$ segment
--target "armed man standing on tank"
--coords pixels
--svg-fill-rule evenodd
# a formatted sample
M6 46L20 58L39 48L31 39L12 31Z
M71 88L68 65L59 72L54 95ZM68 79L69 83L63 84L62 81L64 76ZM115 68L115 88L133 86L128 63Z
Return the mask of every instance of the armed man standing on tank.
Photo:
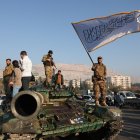
M53 71L54 70L53 67L55 67L56 68L55 64L53 60L52 53L53 55L53 51L51 50L49 50L47 55L44 55L42 59L43 65L44 63L44 68L46 77L46 81L45 85L49 87L50 86L52 81Z
M11 59L9 58L7 59L6 60L6 66L3 72L3 81L5 93L7 98L10 98L12 94L12 91L11 86L9 86L10 79L12 75L14 70L13 66L11 62Z
M94 71L94 74L92 78L93 84L93 89L95 96L95 104L98 106L107 106L106 101L106 72L107 74L106 70L106 66L102 63L102 59L103 60L101 56L100 55L97 59L98 63L93 64L92 70ZM99 103L99 99L101 93L101 103Z

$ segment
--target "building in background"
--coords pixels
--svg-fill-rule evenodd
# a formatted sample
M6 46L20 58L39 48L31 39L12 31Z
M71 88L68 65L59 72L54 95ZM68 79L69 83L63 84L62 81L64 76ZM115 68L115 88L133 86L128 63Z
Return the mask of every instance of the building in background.
M87 89L93 89L93 83L91 79L88 79L84 81L84 83Z
M72 86L74 88L78 87L79 88L80 88L81 82L81 80L79 79L74 79L70 81L70 86Z
M120 86L124 89L131 88L131 80L130 76L114 75L116 76L113 76L107 77L107 83L108 87L111 85L116 86Z
M35 80L37 80L39 79L39 73L35 72L32 72L33 76L34 74Z
M69 87L70 84L70 80L65 80L64 78L64 85L67 87Z

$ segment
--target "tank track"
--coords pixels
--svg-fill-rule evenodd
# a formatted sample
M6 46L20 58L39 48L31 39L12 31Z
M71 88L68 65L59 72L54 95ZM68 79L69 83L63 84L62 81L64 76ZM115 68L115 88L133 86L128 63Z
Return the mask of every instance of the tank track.
M80 134L79 139L79 140L83 139L87 139L88 137L88 140L114 140L122 130L123 126L123 121L121 120L115 120L111 122L107 122L104 126L105 127L103 127L97 131L93 132L89 132Z
M87 139L88 137L88 140L114 140L118 134L119 134L123 127L123 121L121 120L115 120L113 121L108 122L103 126L105 127L103 127L97 131L93 132L81 133L77 136L74 135L76 134L74 134L70 136L64 137L66 138L60 138L59 136L59 139L60 140L72 140L73 138L74 137L78 137L75 139L79 140L83 139ZM44 138L40 136L39 137L34 134L6 134L7 135L0 136L0 140L53 140L58 139L58 138Z
M105 129L103 131L105 135L103 139L106 140L114 140L118 134L122 131L123 125L123 121L121 120L117 120L109 122L105 125L106 126L102 128Z
M104 127L103 127L96 132L95 133L95 139L102 140L114 140L118 134L122 131L123 125L123 121L121 120L116 120L108 122L107 122Z

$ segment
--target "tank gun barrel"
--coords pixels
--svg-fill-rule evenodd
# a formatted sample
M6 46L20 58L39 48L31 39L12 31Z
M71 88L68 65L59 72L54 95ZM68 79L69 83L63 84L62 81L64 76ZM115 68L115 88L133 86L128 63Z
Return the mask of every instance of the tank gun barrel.
M42 107L42 105L45 101L45 97L44 96L46 95L37 92L31 91L23 91L19 92L12 100L11 105L11 110L14 116L20 119L25 120L31 119L35 117L38 114Z

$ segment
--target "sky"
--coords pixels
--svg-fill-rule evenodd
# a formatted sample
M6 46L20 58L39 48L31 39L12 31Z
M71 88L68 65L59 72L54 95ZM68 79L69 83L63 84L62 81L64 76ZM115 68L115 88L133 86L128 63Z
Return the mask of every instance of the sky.
M99 17L112 15L113 14L123 12L128 12L136 10L140 10L140 0L58 0L0 0L0 70L5 66L5 59L8 58L20 60L20 51L26 50L34 65L37 64L41 64L42 55L47 54L48 50L53 50L54 53L53 56L56 63L78 64L82 64L86 65L91 66L92 64L83 46L75 32L71 24L73 22L77 22L83 20ZM119 72L125 75L129 75L133 76L140 77L140 33L133 34L127 35L98 49L90 54L94 62L96 62L98 56L103 56L103 63L110 69L116 72Z

